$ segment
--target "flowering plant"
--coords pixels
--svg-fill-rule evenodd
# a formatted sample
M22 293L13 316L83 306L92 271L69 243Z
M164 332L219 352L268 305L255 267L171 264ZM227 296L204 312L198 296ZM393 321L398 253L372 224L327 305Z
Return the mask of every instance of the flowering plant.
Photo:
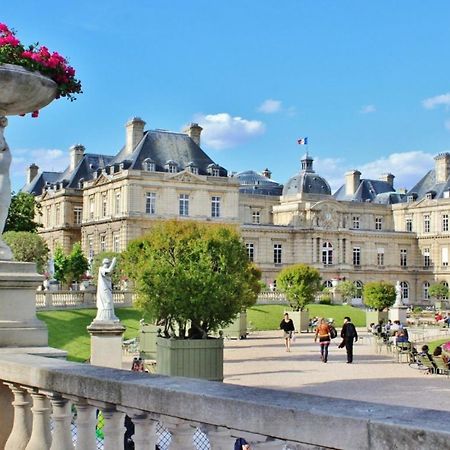
M80 81L75 78L75 69L69 65L67 60L57 52L50 52L47 47L41 46L37 43L26 47L17 39L15 31L11 30L4 24L0 22L0 64L12 64L21 66L31 71L38 71L43 75L53 80L57 85L58 93L57 98L62 97L66 97L71 101L75 100L74 94L82 93ZM32 114L36 117L36 112Z

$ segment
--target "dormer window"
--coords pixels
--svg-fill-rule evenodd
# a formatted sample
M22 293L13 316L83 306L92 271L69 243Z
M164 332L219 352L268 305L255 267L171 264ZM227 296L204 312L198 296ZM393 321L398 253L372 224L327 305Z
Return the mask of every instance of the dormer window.
M219 177L220 175L220 166L219 166L216 164L209 164L207 170L208 170L208 174L214 177Z
M142 162L142 167L144 171L150 172L154 172L155 170L155 164L151 159L147 158Z
M194 174L198 175L198 167L194 164L196 163L191 162L187 164L186 169L190 172Z
M170 160L166 162L165 166L168 173L177 173L178 171L178 165L175 161L171 160Z

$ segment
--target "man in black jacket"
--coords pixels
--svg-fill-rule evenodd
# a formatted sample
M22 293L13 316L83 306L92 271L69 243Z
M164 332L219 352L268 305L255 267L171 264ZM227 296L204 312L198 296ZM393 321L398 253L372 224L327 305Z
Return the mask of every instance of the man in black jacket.
M353 363L353 342L356 342L358 339L357 331L354 325L351 321L350 317L345 317L343 326L341 332L341 337L343 340L339 347L346 347L347 357L347 363Z

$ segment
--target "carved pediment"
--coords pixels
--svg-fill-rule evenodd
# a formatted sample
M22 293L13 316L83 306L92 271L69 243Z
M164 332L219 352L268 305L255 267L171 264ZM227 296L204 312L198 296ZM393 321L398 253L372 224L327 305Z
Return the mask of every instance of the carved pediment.
M186 170L183 171L172 175L170 177L171 180L189 183L205 183L204 179L200 176L192 173Z
M93 186L100 186L108 183L111 181L112 177L104 174L102 173L103 174L99 175L97 179L95 179L92 185Z

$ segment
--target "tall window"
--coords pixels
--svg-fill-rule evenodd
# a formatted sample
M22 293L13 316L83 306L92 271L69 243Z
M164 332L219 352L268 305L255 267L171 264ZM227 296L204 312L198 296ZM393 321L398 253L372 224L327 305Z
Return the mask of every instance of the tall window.
M113 251L117 253L118 253L121 251L120 246L120 235L118 234L114 234L113 237Z
M430 283L427 281L426 280L423 284L423 299L428 300L430 299L429 289L430 287Z
M356 291L355 298L358 299L362 299L363 285L363 283L359 280L358 280L354 282L354 286L356 287Z
M93 236L91 235L89 235L87 239L88 243L88 256L90 260L94 257L94 245Z
M424 233L429 233L430 231L430 216L429 214L425 214L423 217Z
M448 282L444 281L441 284L448 289L446 290L448 291L449 286ZM442 299L447 300L448 298L448 294L442 297L444 298Z
M442 262L442 266L448 266L448 259L449 261L448 252L448 247L442 247L441 250Z
M218 168L213 168L212 171L212 176L216 177L220 177L219 176L220 173Z
M80 206L75 206L73 212L74 210L74 222L76 225L80 225L82 222L82 207Z
M442 217L442 231L444 232L448 232L449 230L449 218L448 214L443 214Z
M104 234L100 236L100 250L101 252L105 252L106 250L106 234L105 236Z
M412 218L406 218L406 231L408 232L412 232Z
M322 246L322 263L325 265L331 265L333 262L333 247L331 243L329 242L324 242Z
M56 205L55 212L55 225L58 226L60 225L60 217L61 213L60 209L60 205Z
M253 211L252 214L252 223L255 224L260 224L260 211Z
M246 243L247 257L248 255L249 261L253 262L254 260L254 244L252 243Z
M274 262L276 264L281 264L282 262L282 245L280 244L274 244L273 248Z
M407 282L406 281L402 281L400 284L402 292L402 297L403 301L408 302L409 298L409 286Z
M333 287L333 282L330 280L325 280L322 285L323 285L324 288L332 289Z
M220 197L216 196L212 196L211 199L211 217L216 218L220 217Z
M407 267L407 250L405 249L400 249L400 266L403 267Z
M429 248L425 248L423 249L424 267L428 268L429 266L430 268L430 250Z
M121 194L120 190L117 190L115 193L114 208L115 214L118 215L121 213Z
M156 212L156 193L154 192L147 192L146 195L146 201L145 210L146 214L155 214Z
M179 215L182 216L189 216L189 195L187 194L180 194L179 197Z
M384 266L384 248L377 248L377 265L380 266Z
M359 247L354 247L353 250L353 265L358 266L362 265L361 264L361 248Z
M360 227L360 220L359 216L353 216L352 219L352 225L353 229L359 229Z
M103 194L102 197L102 217L106 217L107 213L107 194Z
M94 195L89 198L89 219L92 220L94 219L95 201Z
M383 218L381 217L376 217L375 220L375 230L382 230Z

